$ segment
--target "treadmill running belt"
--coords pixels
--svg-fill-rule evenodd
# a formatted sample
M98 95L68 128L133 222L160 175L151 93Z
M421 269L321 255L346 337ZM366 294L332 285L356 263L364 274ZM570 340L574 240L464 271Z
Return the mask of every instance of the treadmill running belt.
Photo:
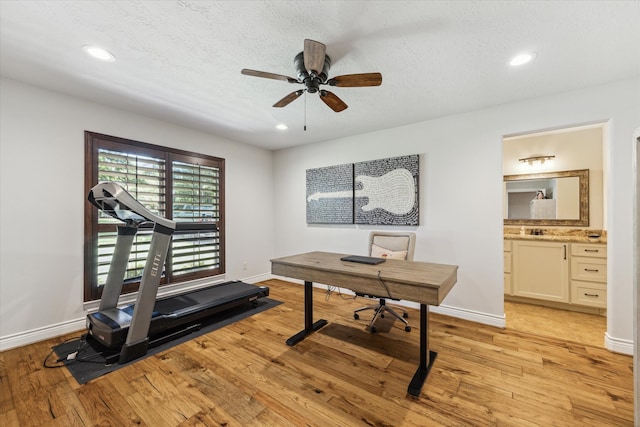
M201 309L210 306L215 306L233 300L254 294L256 293L256 286L238 281L227 282L198 290L179 295L159 299L155 302L154 309L154 317L157 315L166 315L172 313L178 313L185 310ZM131 304L121 310L132 316L135 304Z

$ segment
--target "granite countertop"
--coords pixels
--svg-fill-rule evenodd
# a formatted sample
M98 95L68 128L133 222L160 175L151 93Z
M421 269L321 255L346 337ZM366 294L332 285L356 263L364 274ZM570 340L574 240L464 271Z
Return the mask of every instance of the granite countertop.
M513 227L504 227L504 239L509 240L525 240L548 241L553 241L579 243L592 243L607 244L607 239L606 230L582 229L560 229L524 228L524 234L521 234L521 229ZM538 232L542 234L532 234ZM591 236L599 236L597 237L589 237Z

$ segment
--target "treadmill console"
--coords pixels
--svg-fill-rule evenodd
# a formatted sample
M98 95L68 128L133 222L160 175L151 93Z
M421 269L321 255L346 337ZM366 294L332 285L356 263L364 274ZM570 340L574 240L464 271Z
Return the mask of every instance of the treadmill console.
M171 229L176 229L175 222L155 214L146 208L122 187L118 184L114 182L104 182L98 184L91 189L88 196L88 200L95 206L112 217L126 223L129 227L138 227L142 224L148 222L160 224Z
M101 210L114 218L123 222L129 227L136 228L143 226L143 224L157 224L177 232L205 232L218 231L217 222L201 222L197 223L189 222L177 222L155 214L146 208L121 186L117 183L113 182L104 182L96 185L90 190L88 197L89 202Z

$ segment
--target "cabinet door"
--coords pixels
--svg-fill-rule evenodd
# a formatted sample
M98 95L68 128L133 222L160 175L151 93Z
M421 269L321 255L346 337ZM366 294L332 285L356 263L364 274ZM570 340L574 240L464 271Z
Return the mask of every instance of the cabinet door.
M568 247L567 243L531 241L514 241L512 245L512 282L514 295L559 302L569 302Z

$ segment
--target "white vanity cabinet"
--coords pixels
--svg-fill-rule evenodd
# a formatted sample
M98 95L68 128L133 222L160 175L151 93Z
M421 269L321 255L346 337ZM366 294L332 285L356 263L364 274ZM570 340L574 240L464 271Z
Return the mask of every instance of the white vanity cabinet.
M570 303L569 280L569 243L561 242L513 240L511 244L511 255L512 259L511 272L511 279L514 296L564 303Z
M504 293L506 298L517 301L531 302L533 298L540 304L554 307L599 314L607 306L607 248L605 243L583 243L543 240L516 240L504 239Z
M606 279L607 281L607 270L606 245L603 244L571 243L571 303L593 307L602 308L606 308L607 292Z

